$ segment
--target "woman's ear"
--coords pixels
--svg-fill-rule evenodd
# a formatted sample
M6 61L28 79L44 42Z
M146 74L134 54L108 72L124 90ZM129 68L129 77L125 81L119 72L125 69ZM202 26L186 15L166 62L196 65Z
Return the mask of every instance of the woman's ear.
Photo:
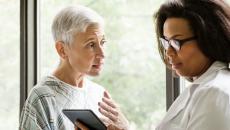
M63 42L59 41L58 41L55 43L55 47L57 52L61 59L66 59L68 56L66 52L65 45Z

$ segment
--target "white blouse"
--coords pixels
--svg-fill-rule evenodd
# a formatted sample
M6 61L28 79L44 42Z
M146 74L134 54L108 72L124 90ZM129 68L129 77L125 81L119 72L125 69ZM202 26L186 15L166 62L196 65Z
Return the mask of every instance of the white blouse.
M187 88L185 90L176 100L172 105L168 111L166 115L161 122L157 127L156 130L230 130L230 71L227 64L217 61L216 60L206 72L197 79L193 81L193 83Z

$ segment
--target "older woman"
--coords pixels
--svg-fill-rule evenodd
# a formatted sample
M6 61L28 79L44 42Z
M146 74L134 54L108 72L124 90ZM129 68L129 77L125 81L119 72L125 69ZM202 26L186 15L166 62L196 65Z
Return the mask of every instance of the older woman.
M179 76L184 77L190 81L191 81L191 85L187 87L185 91L180 95L172 105L163 119L156 128L158 130L230 130L230 68L229 64L230 60L230 7L222 0L169 0L161 6L156 15L156 30L158 41L159 52L163 60L169 68L176 72ZM110 99L108 98L100 104L100 110L102 114L113 120L116 126L116 121L120 119L117 113L120 113L118 107L111 105L115 103Z
M104 45L105 41L104 30L104 23L102 17L92 10L88 8L80 6L75 7L68 7L60 11L55 18L53 22L52 29L56 50L60 58L60 64L52 74L46 77L35 86L31 91L25 103L21 114L20 125L20 130L74 130L74 125L62 114L62 109L92 109L99 117L98 106L98 102L102 99L104 92L104 88L101 86L85 78L86 75L95 76L99 75L104 62Z

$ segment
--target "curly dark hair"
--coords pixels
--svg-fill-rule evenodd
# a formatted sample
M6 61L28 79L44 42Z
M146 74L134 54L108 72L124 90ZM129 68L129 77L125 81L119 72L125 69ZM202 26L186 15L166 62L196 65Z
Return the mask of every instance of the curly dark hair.
M203 54L211 60L214 61L218 60L226 63L230 63L230 7L227 3L222 0L169 0L162 4L161 6L154 16L156 21L156 32L158 43L158 49L162 59L167 66L168 64L167 58L165 58L164 49L160 42L159 38L163 36L163 26L167 18L173 18L171 17L179 18L183 18L188 20L190 27L197 38L198 47L199 47Z

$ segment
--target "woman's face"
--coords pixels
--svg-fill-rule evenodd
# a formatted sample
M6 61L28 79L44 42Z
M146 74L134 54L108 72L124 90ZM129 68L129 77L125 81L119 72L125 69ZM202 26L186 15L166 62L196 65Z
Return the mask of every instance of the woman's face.
M171 47L170 46L168 50L166 50L166 56L172 68L177 74L181 76L192 77L199 76L207 70L210 65L210 61L201 51L198 47L196 39L194 39L186 42L182 45L179 51L177 51ZM193 37L194 35L188 21L186 19L180 18L167 18L165 22L163 28L163 34L165 39L169 40L174 39L181 40Z
M66 47L66 50L68 57L67 59L70 65L75 72L79 72L83 74L87 74L93 76L99 75L100 72L102 68L104 61L104 47L103 47L105 42L104 31L102 27L96 26L89 26L86 30L85 32L78 33L75 35L75 39L73 43L69 46L71 47Z

